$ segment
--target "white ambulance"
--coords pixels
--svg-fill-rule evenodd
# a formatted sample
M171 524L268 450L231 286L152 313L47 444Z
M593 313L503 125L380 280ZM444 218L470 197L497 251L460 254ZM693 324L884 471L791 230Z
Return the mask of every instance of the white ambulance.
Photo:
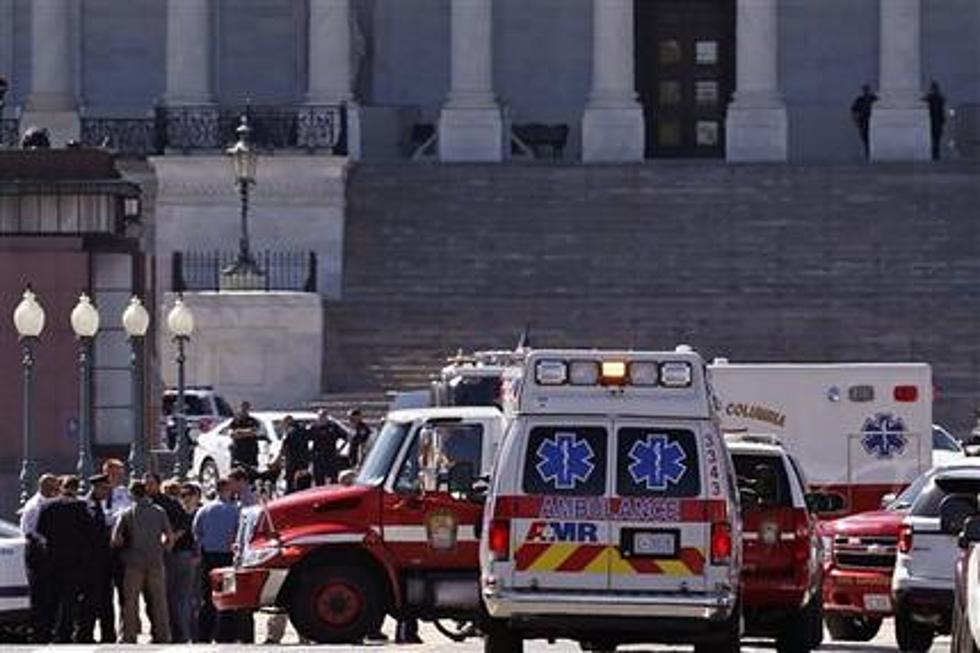
M588 648L606 650L625 643L664 642L696 643L698 651L738 651L741 625L740 602L741 529L732 464L721 435L701 357L686 347L674 352L614 352L590 350L540 350L530 353L524 366L508 372L504 383L504 410L510 421L494 470L481 541L481 587L489 617L485 626L486 652L520 653L527 638L571 638Z
M813 490L839 496L837 513L846 514L878 509L884 494L898 492L932 466L932 369L926 364L734 364L719 358L709 368L709 380L720 402L719 411L724 429L773 432L803 465Z

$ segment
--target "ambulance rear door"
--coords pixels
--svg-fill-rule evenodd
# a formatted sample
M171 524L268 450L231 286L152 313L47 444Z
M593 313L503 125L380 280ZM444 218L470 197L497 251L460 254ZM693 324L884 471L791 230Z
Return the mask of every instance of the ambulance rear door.
M621 418L614 422L614 472L611 479L610 516L611 542L610 552L610 588L614 591L706 591L705 561L708 551L711 526L705 498L712 482L707 476L710 465L702 464L702 456L713 456L715 474L720 475L719 459L722 453L713 449L709 452L699 445L702 436L698 422L643 418ZM721 494L722 486L718 476L717 490Z
M512 585L513 589L576 590L592 592L607 591L609 566L607 552L610 534L606 513L612 424L606 417L543 417L529 418L519 426L526 429L511 529L514 546L514 559Z

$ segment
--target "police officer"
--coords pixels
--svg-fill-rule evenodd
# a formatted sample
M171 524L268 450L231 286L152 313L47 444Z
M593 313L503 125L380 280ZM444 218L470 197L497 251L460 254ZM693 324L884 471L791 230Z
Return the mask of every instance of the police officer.
M114 622L112 570L111 532L102 503L109 496L111 489L109 475L99 474L88 478L90 490L83 501L92 522L93 536L92 558L84 569L82 588L82 601L76 642L94 643L94 631L95 621L99 623L101 643L107 644L116 642L116 631Z

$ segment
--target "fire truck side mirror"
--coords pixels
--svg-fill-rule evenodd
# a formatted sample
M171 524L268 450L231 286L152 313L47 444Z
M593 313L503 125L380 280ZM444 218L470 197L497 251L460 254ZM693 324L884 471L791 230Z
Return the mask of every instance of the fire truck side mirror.
M889 504L890 504L897 498L897 494L893 492L884 494L880 501L880 507L883 509L887 508Z
M964 527L966 520L977 515L978 509L978 503L976 495L953 494L944 498L940 504L940 532L951 535L959 535Z

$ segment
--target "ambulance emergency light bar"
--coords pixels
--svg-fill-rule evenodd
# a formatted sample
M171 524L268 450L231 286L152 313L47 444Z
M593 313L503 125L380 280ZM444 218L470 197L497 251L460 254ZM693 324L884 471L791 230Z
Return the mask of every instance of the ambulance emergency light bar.
M701 419L710 417L712 412L703 359L694 351L686 348L675 351L574 350L538 350L530 352L523 368L515 368L505 377L504 410L507 414L542 414L652 416Z
M693 371L691 363L686 361L670 361L584 360L540 359L535 364L535 380L538 385L547 386L630 386L645 387L686 388L691 386L693 379Z

